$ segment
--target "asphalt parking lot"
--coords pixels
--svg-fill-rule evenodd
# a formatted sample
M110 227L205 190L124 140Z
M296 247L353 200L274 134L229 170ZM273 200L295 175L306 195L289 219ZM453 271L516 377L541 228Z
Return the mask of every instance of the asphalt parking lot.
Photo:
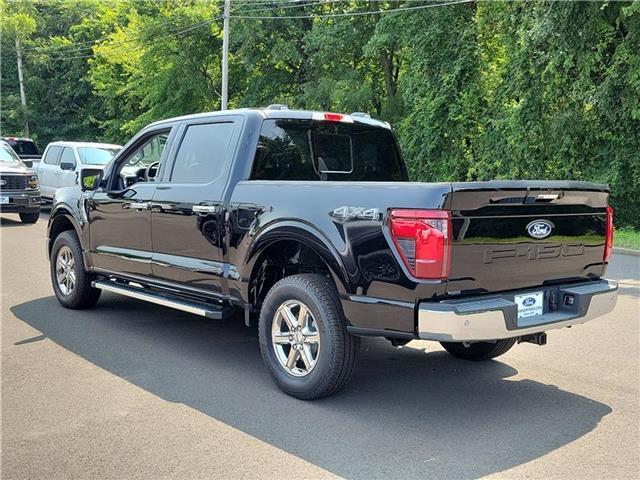
M494 362L470 363L449 357L437 344L416 341L399 350L383 340L364 340L358 369L349 388L334 397L310 403L292 399L275 388L262 364L255 331L244 327L241 321L216 322L131 299L104 294L95 310L65 311L53 297L44 247L46 216L34 225L21 225L15 215L2 215L0 228L2 287L2 352L1 405L2 479L100 478L117 479L210 478L427 478L639 478L640 462L640 257L615 255L607 276L620 282L620 296L614 313L585 325L550 333L547 347L522 344Z

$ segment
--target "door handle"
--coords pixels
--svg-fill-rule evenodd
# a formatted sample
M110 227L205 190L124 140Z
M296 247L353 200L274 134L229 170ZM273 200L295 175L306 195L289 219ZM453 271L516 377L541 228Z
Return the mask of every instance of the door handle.
M192 212L197 213L215 213L218 211L218 207L216 206L198 205L194 205L192 208Z
M123 208L127 209L131 209L144 210L149 209L150 205L148 202L132 202L128 203L123 203Z

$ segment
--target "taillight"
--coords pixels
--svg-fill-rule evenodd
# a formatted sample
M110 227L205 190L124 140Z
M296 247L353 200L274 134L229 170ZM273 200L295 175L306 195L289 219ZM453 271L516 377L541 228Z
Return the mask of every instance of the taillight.
M448 276L450 267L451 233L451 215L449 211L439 210L415 210L395 209L390 211L390 230L393 241L405 265L416 278L427 279L442 279Z
M613 221L613 208L610 206L606 206L606 237L604 254L603 258L604 262L608 262L612 253L613 245L614 228Z

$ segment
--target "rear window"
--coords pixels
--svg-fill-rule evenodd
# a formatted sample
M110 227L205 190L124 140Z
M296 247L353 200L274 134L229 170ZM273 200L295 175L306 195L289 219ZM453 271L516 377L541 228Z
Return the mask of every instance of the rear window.
M17 140L17 141L12 142L12 148L20 155L38 155L38 150L34 142L28 141Z
M406 181L407 177L392 133L384 128L356 123L324 122L293 119L272 119L264 121L253 165L251 178L255 180L350 181Z

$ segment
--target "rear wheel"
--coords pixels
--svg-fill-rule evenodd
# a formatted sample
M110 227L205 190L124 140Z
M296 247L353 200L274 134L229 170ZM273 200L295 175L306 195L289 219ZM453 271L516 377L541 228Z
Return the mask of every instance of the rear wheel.
M18 214L22 223L31 224L33 224L37 222L39 218L39 212L29 213L23 212Z
M64 307L72 309L79 309L91 307L98 301L101 291L91 286L91 275L84 268L80 243L74 231L65 231L55 239L50 258L50 269L52 282L55 294L58 300Z
M350 335L347 330L338 295L334 285L324 276L313 274L302 274L287 277L277 282L268 293L262 306L259 323L259 335L262 357L277 385L288 394L301 399L312 400L333 394L347 384L355 368L359 339Z
M495 358L505 353L513 347L518 338L509 338L490 342L477 342L473 343L451 342L440 342L443 347L446 351L455 356L462 359L479 361Z

